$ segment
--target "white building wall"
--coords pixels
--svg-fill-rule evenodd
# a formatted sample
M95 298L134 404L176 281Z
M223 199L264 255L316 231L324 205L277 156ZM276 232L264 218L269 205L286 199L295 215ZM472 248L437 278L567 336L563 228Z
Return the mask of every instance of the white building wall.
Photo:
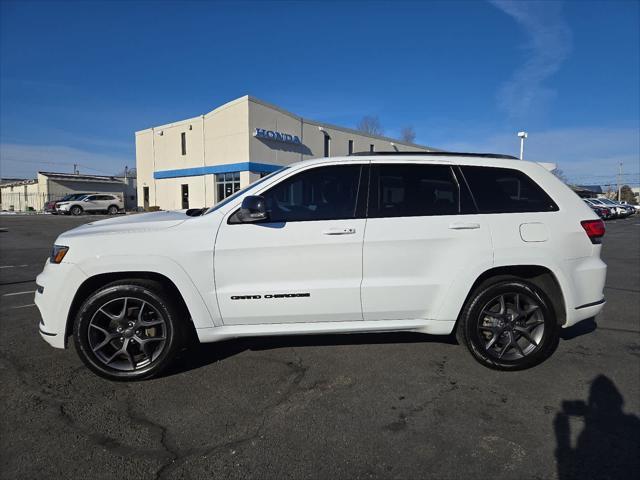
M0 188L0 206L2 210L22 212L33 210L38 211L42 210L44 203L47 199L45 194L40 193L38 182L18 185L5 185Z
M269 107L251 98L248 102L249 109L248 126L248 138L250 147L249 151L252 162L273 165L287 165L304 159L313 157L312 151L307 147L306 140L303 136L302 120L287 112ZM253 136L257 128L286 133L297 136L301 139L302 144L293 144L261 139Z
M357 131L307 120L277 107L253 98L246 96L230 102L205 115L141 131L136 133L136 156L138 179L138 205L143 207L143 187L149 187L149 206L156 205L163 209L181 209L181 185L189 184L189 208L207 207L217 203L215 183L216 174L221 172L240 171L241 188L260 178L260 174L302 160L324 156L325 135L330 136L330 156L347 156L349 140L354 142L353 152L368 152L373 144L376 151L425 151L429 148L381 137L370 136ZM257 128L288 134L300 138L299 145L254 137ZM186 134L187 150L183 156L181 149L181 136Z
M153 180L154 162L153 155L153 146L154 136L152 128L147 130L136 132L135 137L136 163L136 168L138 181L137 186L137 191L138 205L143 207L143 195L144 187L149 188L149 206L156 205L156 200L155 183Z

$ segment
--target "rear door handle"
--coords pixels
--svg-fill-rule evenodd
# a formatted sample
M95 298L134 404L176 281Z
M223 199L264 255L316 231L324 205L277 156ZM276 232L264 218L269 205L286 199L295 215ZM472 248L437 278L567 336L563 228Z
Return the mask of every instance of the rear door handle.
M349 228L331 228L321 232L325 235L344 235L355 234L357 229L348 227Z
M453 223L449 225L449 229L458 230L478 229L480 228L480 224L476 223Z

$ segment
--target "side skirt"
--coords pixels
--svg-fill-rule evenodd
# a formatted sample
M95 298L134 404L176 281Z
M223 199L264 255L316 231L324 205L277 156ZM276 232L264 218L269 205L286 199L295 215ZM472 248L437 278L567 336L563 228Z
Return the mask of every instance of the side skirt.
M207 343L242 337L327 334L356 333L368 333L398 331L407 331L437 335L448 335L453 331L456 321L450 321L415 319L417 320L391 320L369 321L331 322L299 323L273 324L239 325L234 325L197 329L197 334L201 343Z

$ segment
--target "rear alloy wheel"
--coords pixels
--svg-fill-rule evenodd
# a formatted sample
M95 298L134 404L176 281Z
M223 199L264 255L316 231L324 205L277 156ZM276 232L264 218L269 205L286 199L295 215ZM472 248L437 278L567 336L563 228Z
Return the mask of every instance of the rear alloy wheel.
M544 292L534 285L523 280L518 279L498 282L482 286L473 294L462 314L458 333L474 357L483 364L490 367L505 370L517 370L531 367L539 363L552 354L558 342L559 329L549 301Z
M82 207L75 205L77 206L73 206L70 210L70 213L75 216L78 216L82 214L83 212L83 211Z
M119 210L117 206L113 205L111 206L109 206L107 212L110 215L115 215L117 214Z
M178 321L181 310L165 299L171 298L161 286L154 282L132 280L117 282L106 286L96 292L87 299L77 315L74 331L74 340L78 353L87 366L96 373L106 378L114 380L139 380L157 375L170 363L181 343L183 336Z

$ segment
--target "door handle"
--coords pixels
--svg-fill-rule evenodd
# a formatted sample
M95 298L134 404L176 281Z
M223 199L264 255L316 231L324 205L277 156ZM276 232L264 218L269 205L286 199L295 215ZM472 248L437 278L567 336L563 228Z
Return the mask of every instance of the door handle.
M449 225L449 229L458 230L480 229L480 224L476 223L453 223Z
M348 227L349 228L331 228L321 232L325 235L342 235L355 234L357 229Z

